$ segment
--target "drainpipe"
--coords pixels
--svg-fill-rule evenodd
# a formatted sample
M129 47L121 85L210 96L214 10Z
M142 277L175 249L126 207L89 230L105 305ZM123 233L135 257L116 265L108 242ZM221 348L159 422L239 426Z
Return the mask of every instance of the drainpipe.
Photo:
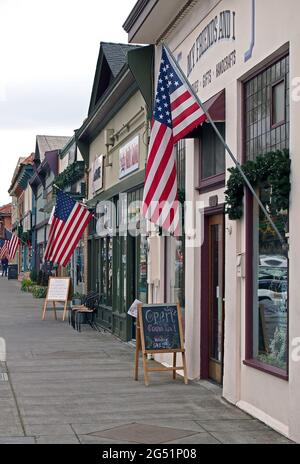
M245 53L244 57L244 61L246 62L252 58L253 50L255 45L256 25L256 0L252 0L252 22L251 41L249 50Z

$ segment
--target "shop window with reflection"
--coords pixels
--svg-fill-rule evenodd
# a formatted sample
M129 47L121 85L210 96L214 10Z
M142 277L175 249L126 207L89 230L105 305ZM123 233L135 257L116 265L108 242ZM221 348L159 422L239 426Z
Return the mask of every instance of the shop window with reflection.
M129 304L136 298L144 303L147 303L148 295L147 269L148 263L148 244L146 222L141 213L141 207L143 196L143 186L128 193L128 225L133 234L129 236L129 255L131 267L129 278L129 284L130 288L129 297Z
M270 223L261 209L247 191L249 209L247 208L248 237L247 250L247 261L252 264L252 276L247 278L247 294L253 296L246 303L252 317L246 319L251 322L252 327L246 327L251 346L246 347L247 361L262 363L265 369L269 366L271 372L275 369L285 375L287 371L288 349L288 303L289 265L287 252ZM256 157L275 150L289 149L289 56L283 58L250 80L245 83L245 128L246 142L245 146L247 159L255 161ZM289 229L289 214L288 210L275 211L273 207L271 186L266 182L257 189L258 194L277 227L284 239Z
M166 260L167 262L167 278L169 285L167 291L167 302L174 303L179 303L184 311L185 305L185 243L183 239L179 238L169 237L167 240Z
M288 256L274 230L255 200L253 206L253 332L253 357L259 361L277 368L287 371L288 344L287 340L288 328ZM281 211L280 214L270 214L280 233L284 238L288 228L288 211ZM260 189L260 198L270 211L272 200L271 189L267 186Z
M245 116L246 156L248 160L254 160L257 155L266 153L272 150L289 148L289 56L282 58L282 59L245 83L244 91L245 101Z
M101 303L107 306L112 307L112 282L113 274L112 270L113 262L113 245L111 237L105 237L100 240L100 265L99 269L100 273L99 279L100 283L100 291Z

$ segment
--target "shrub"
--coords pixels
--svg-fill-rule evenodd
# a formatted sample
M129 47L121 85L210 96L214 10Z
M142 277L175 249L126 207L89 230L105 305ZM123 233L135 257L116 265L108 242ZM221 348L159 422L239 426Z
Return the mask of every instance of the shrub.
M32 289L32 294L34 298L41 299L46 298L47 294L47 289L48 288L44 287L38 285L35 285Z
M21 285L21 290L24 292L30 292L33 285L33 283L31 279L23 279Z

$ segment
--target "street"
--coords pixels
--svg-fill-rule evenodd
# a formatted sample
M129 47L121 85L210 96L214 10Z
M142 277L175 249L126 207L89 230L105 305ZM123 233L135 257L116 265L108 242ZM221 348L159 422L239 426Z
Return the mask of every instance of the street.
M191 382L188 386L184 385L181 378L174 382L169 374L151 374L149 388L144 387L142 374L138 383L133 380L134 348L118 340L109 333L100 334L83 325L83 333L78 333L66 322L61 321L62 314L59 310L59 322L54 321L53 313L49 310L45 323L41 321L42 301L33 299L31 294L21 293L19 282L0 277L0 337L6 340L7 360L0 364L0 372L8 376L0 376L0 443L33 444L56 443L71 444L161 443L176 444L260 443L289 443L287 439L229 404L221 398L221 389L208 382Z

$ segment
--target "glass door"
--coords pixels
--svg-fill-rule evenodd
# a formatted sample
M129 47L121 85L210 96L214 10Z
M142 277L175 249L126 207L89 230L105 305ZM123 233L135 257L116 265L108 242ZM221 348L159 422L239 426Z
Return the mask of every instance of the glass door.
M222 384L223 378L223 358L224 336L224 215L213 216L209 220L209 377L217 383Z

